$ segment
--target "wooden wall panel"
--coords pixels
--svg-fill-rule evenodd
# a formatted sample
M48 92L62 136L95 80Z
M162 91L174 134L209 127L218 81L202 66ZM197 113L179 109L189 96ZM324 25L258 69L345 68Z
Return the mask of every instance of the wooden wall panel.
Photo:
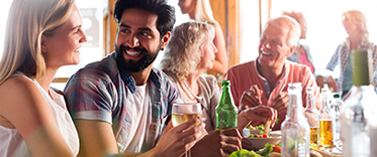
M240 11L239 0L210 0L210 2L215 20L217 20L221 26L224 34L228 59L228 68L234 65L239 63L240 59L239 60L240 52L240 23L239 19L240 19L239 13Z
M108 51L104 53L107 55L114 51L114 46L116 38L117 23L113 17L114 3L115 5L116 0L109 0L110 17L109 18L108 17L109 21L108 23L110 28L107 35L109 43L108 44Z
M228 62L228 67L230 67L240 62L240 42L241 38L240 33L240 11L239 0L227 0L227 8L228 12L227 17L228 18L227 23L227 32L228 30L227 39L227 46L228 56L230 56L230 58Z
M220 25L222 29L225 38L226 32L226 0L210 0L211 10L212 8L213 14L213 15L215 19Z

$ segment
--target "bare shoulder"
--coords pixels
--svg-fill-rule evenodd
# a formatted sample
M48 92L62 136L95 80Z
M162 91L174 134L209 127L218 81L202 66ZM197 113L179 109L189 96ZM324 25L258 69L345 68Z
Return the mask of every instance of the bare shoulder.
M12 115L16 114L21 113L16 111L21 111L25 110L32 109L40 105L46 104L45 98L43 97L38 89L33 82L24 77L11 77L0 86L0 103L0 115L9 115L9 113L12 113Z
M219 33L223 34L222 31L222 29L219 23L217 22L216 22L212 23L212 24L215 30L215 34L219 34Z
M213 25L213 26L215 29L216 30L220 29L221 31L221 27L219 23L218 22L214 22L210 24Z
M12 77L8 79L0 86L0 101L1 99L3 103L4 100L13 99L18 99L22 96L25 96L31 94L34 92L39 91L33 82L24 77Z
M33 88L37 89L34 84L34 83L24 77L10 77L12 78L8 78L0 87L0 101L3 102L4 102L11 99L19 98L19 96L24 96L22 95L27 94L31 91L33 91Z

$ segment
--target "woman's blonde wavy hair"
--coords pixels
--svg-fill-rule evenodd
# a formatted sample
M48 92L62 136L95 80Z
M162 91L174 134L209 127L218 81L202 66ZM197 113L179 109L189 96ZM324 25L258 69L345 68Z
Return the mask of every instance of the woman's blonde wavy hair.
M195 20L202 22L206 22L211 24L216 23L216 21L213 16L213 14L209 0L197 0L195 8Z
M185 80L189 74L193 74L196 73L196 68L199 64L202 56L201 49L203 45L207 40L212 41L214 37L214 27L211 25L203 22L191 21L182 24L174 28L171 39L166 48L165 54L161 63L161 68L164 72L173 74L180 80Z
M344 12L341 17L345 16L348 20L357 25L357 26L362 33L367 37L369 36L369 32L367 28L366 19L366 18L363 13L357 10L351 10Z
M13 0L9 13L7 22L3 54L0 64L0 85L6 81L15 71L20 71L32 78L38 79L44 76L46 72L45 61L41 49L41 43L42 35L49 36L53 36L56 30L66 22L72 11L74 0Z

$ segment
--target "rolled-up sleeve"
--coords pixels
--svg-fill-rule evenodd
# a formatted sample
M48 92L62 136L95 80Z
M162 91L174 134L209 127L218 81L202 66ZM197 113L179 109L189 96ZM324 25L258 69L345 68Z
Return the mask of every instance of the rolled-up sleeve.
M327 70L333 71L336 67L339 61L339 56L342 49L342 45L339 45L335 52L328 63L326 67Z
M67 102L68 108L73 119L77 119L94 120L103 121L112 124L112 111L114 93L110 92L112 88L109 79L102 75L93 69L82 69L71 77L66 86L64 90Z

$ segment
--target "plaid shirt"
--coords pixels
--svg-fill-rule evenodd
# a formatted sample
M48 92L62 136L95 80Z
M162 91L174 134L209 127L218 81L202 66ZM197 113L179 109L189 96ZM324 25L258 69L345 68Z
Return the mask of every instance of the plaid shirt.
M341 70L340 68L340 74L337 83L337 87L342 87L342 84L344 75L348 61L348 58L350 54L350 41L347 37L346 41L339 45L328 64L327 65L326 69L332 71L335 69L338 64L340 59ZM373 78L372 78L375 89L377 86L377 74L376 70L377 62L377 46L373 43L368 40L368 38L364 38L358 46L357 49L360 50L371 50L373 63L373 68L372 66L373 74ZM344 89L342 90L346 90L348 89Z
M131 126L137 126L134 119L134 100L132 96L136 88L134 80L129 73L119 69L116 60L116 53L112 53L101 61L90 64L73 75L69 80L64 90L67 100L68 108L73 119L82 119L109 122L112 126L114 135L117 142L119 152L122 153L126 150L125 142L133 139L129 135ZM167 123L168 118L171 113L171 105L179 95L166 75L160 70L153 68L148 79L147 83L149 95L147 116L147 122L145 138L139 141L144 143L141 149L141 153L145 152L153 148L158 141Z

